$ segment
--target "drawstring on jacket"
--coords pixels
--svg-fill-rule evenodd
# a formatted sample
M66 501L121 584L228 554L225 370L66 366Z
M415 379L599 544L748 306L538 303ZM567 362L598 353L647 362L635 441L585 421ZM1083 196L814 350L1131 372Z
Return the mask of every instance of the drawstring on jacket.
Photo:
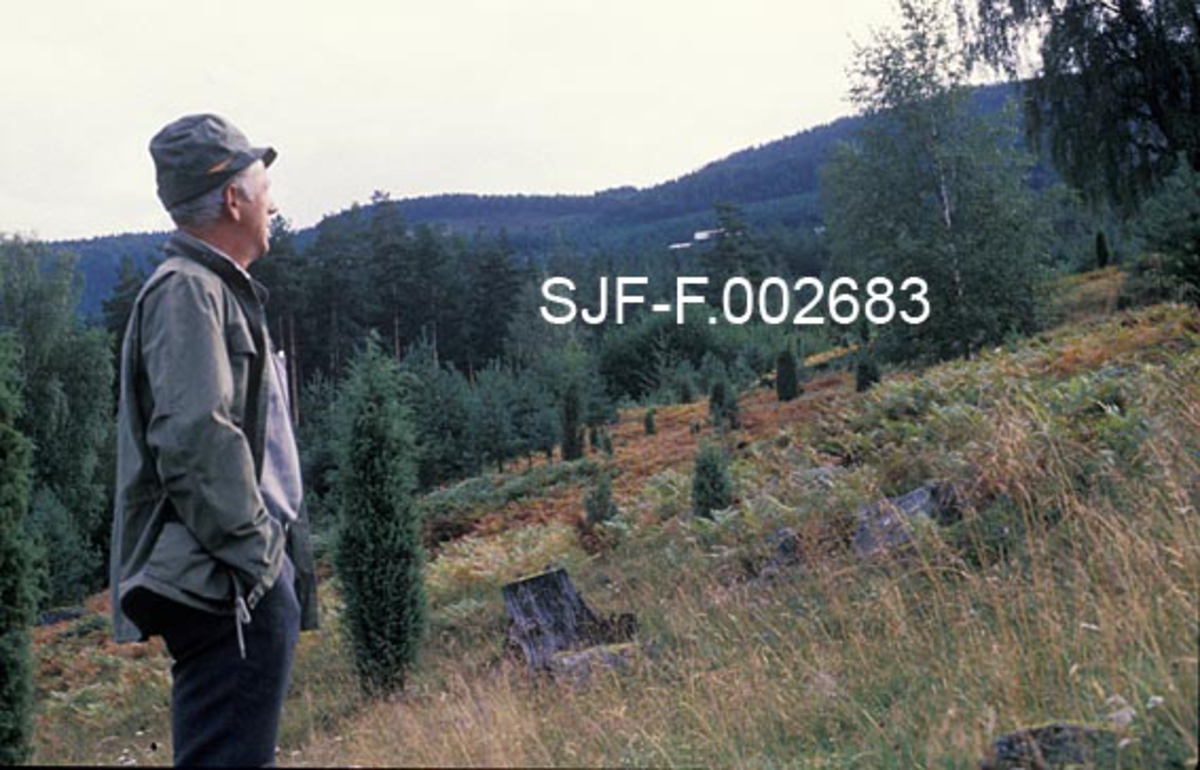
M246 653L242 625L251 623L251 618L249 610L245 600L241 593L240 586L235 578L234 582L235 592L235 624L240 654L242 659L246 660Z

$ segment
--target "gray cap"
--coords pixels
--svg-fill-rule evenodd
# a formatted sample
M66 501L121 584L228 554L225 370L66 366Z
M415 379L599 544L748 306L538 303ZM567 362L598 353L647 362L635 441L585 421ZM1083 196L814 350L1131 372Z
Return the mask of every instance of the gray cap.
M260 160L268 167L278 155L272 147L252 147L246 137L226 119L212 114L198 114L183 117L167 125L154 136L149 147L156 169L158 196L167 210L191 200L222 185L253 162Z

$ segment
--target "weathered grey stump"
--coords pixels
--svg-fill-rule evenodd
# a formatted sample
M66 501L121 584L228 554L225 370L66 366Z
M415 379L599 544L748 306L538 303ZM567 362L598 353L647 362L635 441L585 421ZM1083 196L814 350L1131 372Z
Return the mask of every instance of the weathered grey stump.
M554 569L503 586L503 595L510 622L508 634L509 644L520 649L531 670L549 670L553 668L555 655L564 651L577 650L599 645L629 641L635 633L636 621L632 615L625 614L605 619L592 611L575 588L565 570Z

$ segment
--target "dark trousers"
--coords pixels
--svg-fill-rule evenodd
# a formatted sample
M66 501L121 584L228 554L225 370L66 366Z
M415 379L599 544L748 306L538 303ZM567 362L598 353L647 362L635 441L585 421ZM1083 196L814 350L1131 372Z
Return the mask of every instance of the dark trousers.
M283 703L289 682L300 623L300 611L293 585L293 564L285 557L284 568L272 589L263 596L253 611L250 624L242 626L246 657L241 659L234 617L214 614L163 599L164 608L156 614L155 632L162 635L172 659L172 734L176 766L273 766Z

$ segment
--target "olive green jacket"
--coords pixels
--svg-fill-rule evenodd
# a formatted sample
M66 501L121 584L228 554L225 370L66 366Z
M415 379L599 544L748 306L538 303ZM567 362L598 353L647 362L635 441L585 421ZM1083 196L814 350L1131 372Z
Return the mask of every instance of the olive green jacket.
M118 642L145 640L149 621L145 591L211 612L235 616L235 591L251 611L280 575L285 550L294 562L302 630L317 628L316 585L306 512L302 506L298 520L286 527L268 513L260 491L267 413L268 377L275 377L263 306L267 290L202 241L176 233L166 245L167 258L143 286L135 302L122 346L118 428L118 461L111 557L111 584L114 636Z

